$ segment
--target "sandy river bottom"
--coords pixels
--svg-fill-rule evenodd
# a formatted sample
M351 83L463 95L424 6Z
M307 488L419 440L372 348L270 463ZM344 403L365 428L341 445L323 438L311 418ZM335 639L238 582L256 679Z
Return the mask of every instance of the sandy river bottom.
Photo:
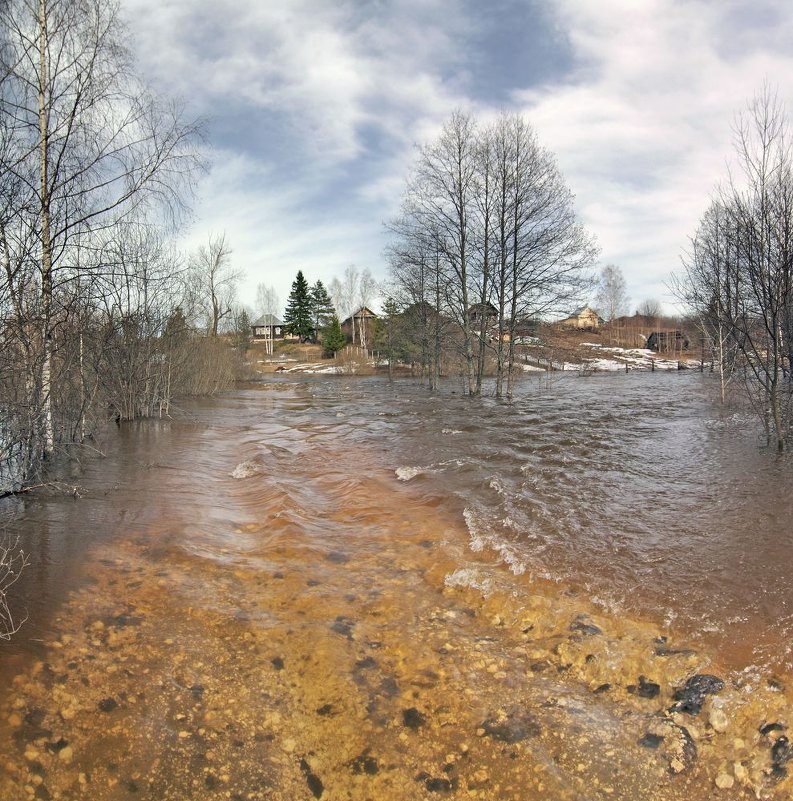
M469 576L490 564L488 554L470 554L466 527L425 506L417 513L408 489L373 469L328 516L345 537L330 536L320 545L271 503L267 519L240 524L231 534L235 546L208 557L191 537L190 509L159 516L86 553L85 575L58 609L40 653L8 655L0 695L0 798L113 800L264 799L378 800L456 798L499 799L696 799L789 798L793 788L786 764L793 756L784 731L793 720L785 676L751 677L723 670L707 653L667 639L651 623L599 614L584 595L503 572L484 594L463 581L450 580L465 562ZM318 493L333 490L320 473L311 479Z

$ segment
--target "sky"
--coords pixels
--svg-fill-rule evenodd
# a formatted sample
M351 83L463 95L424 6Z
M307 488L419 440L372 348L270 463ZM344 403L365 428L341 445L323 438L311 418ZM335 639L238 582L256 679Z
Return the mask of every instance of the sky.
M224 232L232 248L233 266L245 272L238 299L255 310L257 284L272 285L284 306L297 270L326 285L350 264L387 278L385 222L397 213L417 147L436 138L448 117L458 108L486 120L506 111L523 114L552 153L576 199L576 211L602 248L597 268L613 263L624 271L632 310L645 299L659 299L669 312L677 309L669 284L718 182L725 178L734 155L736 118L768 83L793 114L793 5L787 0L172 0L121 0L139 70L160 93L184 100L189 115L205 118L210 167L197 186L193 222L181 235L180 245L188 251Z

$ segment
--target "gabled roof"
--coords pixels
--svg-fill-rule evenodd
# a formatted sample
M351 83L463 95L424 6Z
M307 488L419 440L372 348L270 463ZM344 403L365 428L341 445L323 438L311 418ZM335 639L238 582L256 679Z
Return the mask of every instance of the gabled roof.
M266 314L261 316L251 324L253 327L282 326L283 322L272 314Z
M362 319L374 319L378 316L367 307L360 307L354 314L342 321L341 325L345 325L351 323L352 317L359 321Z

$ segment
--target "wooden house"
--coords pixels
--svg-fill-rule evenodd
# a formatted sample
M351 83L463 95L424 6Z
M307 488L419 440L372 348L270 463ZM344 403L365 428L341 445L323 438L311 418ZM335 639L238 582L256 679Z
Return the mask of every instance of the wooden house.
M377 315L367 307L361 307L352 315L341 322L341 327L342 331L353 344L358 344L371 350L374 339L375 327L377 319Z
M273 315L264 314L252 323L252 337L254 341L280 340L285 338L284 326L283 322Z
M566 327L575 328L582 330L597 330L604 322L592 308L588 306L584 306L574 311L566 318L559 321L559 324Z

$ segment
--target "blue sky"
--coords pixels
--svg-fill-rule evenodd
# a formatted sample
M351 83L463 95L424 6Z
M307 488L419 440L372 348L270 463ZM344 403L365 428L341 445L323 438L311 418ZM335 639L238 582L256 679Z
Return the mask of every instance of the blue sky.
M543 144L553 151L576 198L577 213L602 246L601 263L621 266L633 306L649 297L660 299L671 311L673 299L665 286L732 155L734 117L768 80L793 111L793 6L786 0L250 0L122 0L141 73L162 92L185 99L190 113L207 117L212 166L199 185L194 221L180 243L189 250L224 230L232 246L234 266L246 271L239 299L252 307L258 282L274 285L283 304L298 268L311 281L328 282L351 264L386 277L384 221L396 214L416 145L432 140L453 110L460 108L488 119L503 110L525 113Z

